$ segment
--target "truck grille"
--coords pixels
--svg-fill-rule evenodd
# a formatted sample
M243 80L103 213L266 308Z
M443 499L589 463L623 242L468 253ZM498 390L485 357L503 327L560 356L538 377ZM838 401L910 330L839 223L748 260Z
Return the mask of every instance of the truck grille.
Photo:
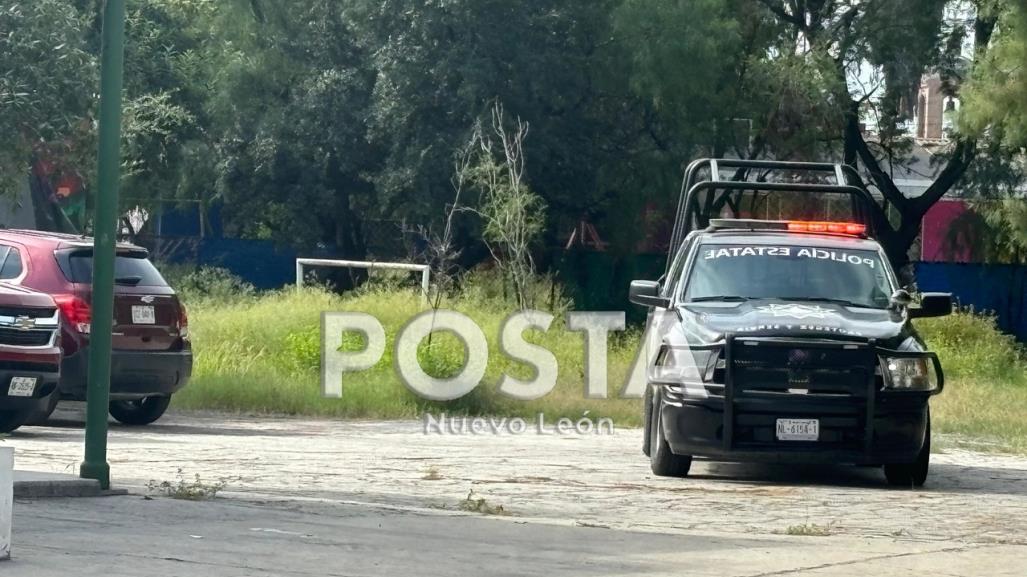
M759 450L786 450L807 445L820 449L861 450L867 443L867 421L871 418L878 360L875 349L867 344L838 341L805 342L800 340L751 339L736 338L729 346L726 376L730 381L730 390L723 393L730 412L730 442L732 447ZM820 439L814 443L778 441L775 433L776 421L780 418L818 419L820 426Z
M868 397L868 383L876 368L876 356L866 347L855 346L811 347L796 346L792 343L779 345L760 341L755 346L743 340L733 350L733 381L736 396L796 394L807 396L846 397Z
M55 315L56 309L50 308L28 308L22 307L0 306L0 317L10 317L14 318L21 317L25 317L37 319L50 318Z
M39 347L48 345L53 335L53 330L40 330L24 331L15 329L0 327L0 344L15 346L35 347Z
M59 330L59 312L55 309L38 309L14 307L0 307L0 345L19 347L48 347L54 344Z

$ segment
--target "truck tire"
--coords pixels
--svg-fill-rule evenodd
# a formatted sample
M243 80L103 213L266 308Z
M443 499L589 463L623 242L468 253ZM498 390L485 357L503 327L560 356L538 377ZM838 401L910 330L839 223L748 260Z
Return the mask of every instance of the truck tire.
M653 391L651 385L647 385L643 400L643 444L642 451L645 456L650 456L651 450L652 419Z
M171 396L152 396L141 399L129 401L112 401L109 406L109 412L116 420L126 425L139 426L148 425L158 420L166 411L171 401Z
M927 426L924 444L916 460L911 463L887 464L883 467L887 481L891 486L907 488L918 488L924 485L928 475L931 444L931 434L930 417L928 416Z
M658 405L660 401L657 396L655 403L651 408L650 459L652 473L658 476L683 478L688 475L692 461L692 456L678 455L673 453L664 437L661 419L662 412Z
M23 425L28 415L26 413L19 411L0 411L0 433L10 433L17 429L22 425Z

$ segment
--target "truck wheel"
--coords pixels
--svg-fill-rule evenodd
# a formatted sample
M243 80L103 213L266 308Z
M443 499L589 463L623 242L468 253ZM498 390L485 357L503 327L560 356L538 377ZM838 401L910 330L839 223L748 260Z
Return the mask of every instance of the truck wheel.
M650 457L652 474L665 477L687 477L692 461L692 456L677 455L673 453L664 437L659 406L651 406ZM656 403L661 402L657 398Z
M0 411L0 433L9 433L19 428L25 422L27 415L26 413L18 411Z
M889 464L884 465L884 473L889 484L893 486L911 488L923 486L928 475L931 443L931 436L930 419L929 416L926 431L924 445L915 461L911 463Z
M170 403L171 396L152 396L141 399L129 401L112 401L109 406L109 412L116 420L126 425L141 426L150 424L158 420L166 411Z
M645 456L650 456L651 450L651 444L653 404L653 395L652 386L647 385L643 400L643 445L642 449Z

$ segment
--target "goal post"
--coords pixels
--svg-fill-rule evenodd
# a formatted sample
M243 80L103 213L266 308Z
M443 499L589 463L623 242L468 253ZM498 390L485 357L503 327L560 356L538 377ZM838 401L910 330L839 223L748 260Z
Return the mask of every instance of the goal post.
M383 270L393 270L408 271L414 273L420 273L422 294L428 299L430 284L430 266L407 263L360 261L325 259L297 258L296 263L296 288L303 288L305 267L356 268L370 270L378 269Z

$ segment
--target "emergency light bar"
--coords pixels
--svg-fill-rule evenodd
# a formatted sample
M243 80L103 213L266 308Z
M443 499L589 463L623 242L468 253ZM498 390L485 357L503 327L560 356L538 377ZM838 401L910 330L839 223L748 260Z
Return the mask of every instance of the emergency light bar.
M858 223L826 222L804 221L786 221L743 219L710 219L710 229L761 230L838 234L843 235L864 237L866 233L866 226Z
M788 230L795 232L824 232L857 236L863 236L866 232L866 226L862 224L852 223L822 222L812 222L792 221L788 223Z

